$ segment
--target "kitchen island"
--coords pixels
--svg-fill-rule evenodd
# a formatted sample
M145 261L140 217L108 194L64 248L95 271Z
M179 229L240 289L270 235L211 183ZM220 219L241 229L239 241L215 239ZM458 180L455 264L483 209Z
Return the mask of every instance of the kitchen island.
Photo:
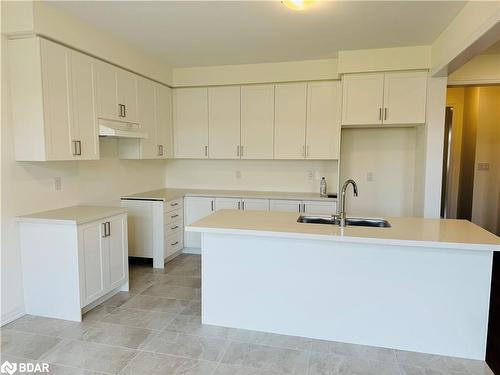
M391 228L347 227L343 228L333 225L297 223L299 214L292 213L221 210L188 226L186 231L202 232L202 322L208 324L359 344L484 360L485 355L493 252L500 250L500 241L498 237L467 221L412 218L388 218Z

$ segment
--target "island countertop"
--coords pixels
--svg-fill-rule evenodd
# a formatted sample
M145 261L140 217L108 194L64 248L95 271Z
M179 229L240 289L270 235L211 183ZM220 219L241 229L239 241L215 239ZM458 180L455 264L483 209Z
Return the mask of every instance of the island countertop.
M342 228L336 225L297 223L299 213L226 210L220 210L186 227L187 231L210 233L219 233L291 238L324 240L360 243L393 245L489 251L500 251L500 238L497 236L466 220L442 219L431 219L411 217L386 217L392 227L388 228L381 228L349 226Z
M321 197L319 193L297 192L260 191L228 190L204 189L196 189L167 188L122 196L121 199L142 200L149 200L168 201L173 200L187 196L218 197L244 198L271 199L291 199L306 200L329 201L336 201L336 198Z

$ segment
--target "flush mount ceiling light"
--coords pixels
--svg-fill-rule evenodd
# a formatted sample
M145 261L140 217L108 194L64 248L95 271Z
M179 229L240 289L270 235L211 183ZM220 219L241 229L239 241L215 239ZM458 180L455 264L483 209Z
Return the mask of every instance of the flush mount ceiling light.
M281 2L287 7L293 10L303 10L311 6L314 1L315 0L282 0Z

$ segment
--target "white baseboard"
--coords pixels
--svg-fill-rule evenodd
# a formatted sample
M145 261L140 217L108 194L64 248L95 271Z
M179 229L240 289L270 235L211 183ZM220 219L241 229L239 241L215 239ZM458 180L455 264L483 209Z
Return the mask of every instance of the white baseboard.
M0 319L0 326L3 326L25 315L25 313L24 308L20 308L12 311L8 313L2 315Z
M183 249L182 252L186 254L194 254L201 255L201 248L191 247L187 247Z

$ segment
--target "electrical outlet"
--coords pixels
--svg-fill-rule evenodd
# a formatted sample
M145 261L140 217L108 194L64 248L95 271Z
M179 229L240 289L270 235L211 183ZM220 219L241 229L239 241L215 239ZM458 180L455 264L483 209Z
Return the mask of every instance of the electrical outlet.
M236 178L239 179L241 178L241 171L236 171Z
M308 178L309 180L313 180L314 176L314 172L313 171L309 171L308 174Z
M62 180L61 182L61 177L54 177L54 190L59 191L61 190Z
M366 180L370 182L373 181L373 172L367 172L366 176Z

